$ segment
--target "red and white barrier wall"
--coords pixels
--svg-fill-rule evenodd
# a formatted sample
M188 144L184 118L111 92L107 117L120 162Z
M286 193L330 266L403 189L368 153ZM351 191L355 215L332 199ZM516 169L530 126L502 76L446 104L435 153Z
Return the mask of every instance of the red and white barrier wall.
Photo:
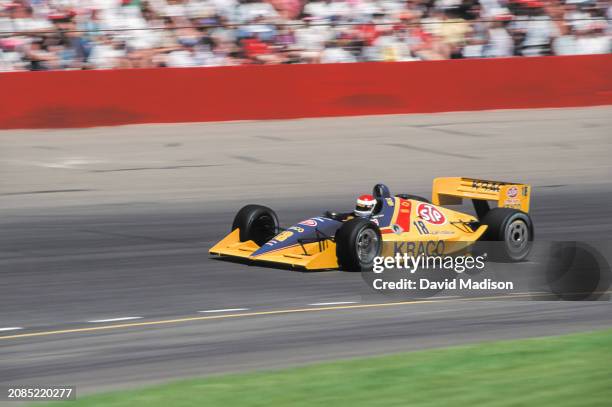
M612 55L466 60L421 62L259 66L205 68L153 69L0 73L0 128L52 128L97 126L157 122L180 122L286 118L503 109L585 106L612 104Z

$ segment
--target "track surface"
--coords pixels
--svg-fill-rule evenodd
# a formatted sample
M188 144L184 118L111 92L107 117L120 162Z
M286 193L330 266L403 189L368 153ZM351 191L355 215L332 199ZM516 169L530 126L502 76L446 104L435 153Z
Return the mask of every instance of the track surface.
M609 302L586 303L454 300L364 308L313 304L343 302L370 304L390 301L370 293L358 274L336 272L304 273L235 264L209 258L205 250L226 233L235 212L246 200L267 203L277 209L283 223L290 223L329 209L349 209L353 197L383 179L396 192L428 194L432 176L460 175L517 180L534 183L533 216L539 239L609 239L612 228L610 168L612 113L610 108L500 112L189 125L131 126L117 128L43 132L0 132L0 202L4 215L0 222L0 327L20 327L24 329L0 332L0 336L111 325L122 322L88 323L113 318L142 317L125 324L185 318L296 309L333 308L328 310L244 316L0 340L0 383L75 384L84 392L156 382L185 376L281 366L331 359L493 339L546 335L612 326L612 307ZM218 309L247 309L214 313L198 313Z

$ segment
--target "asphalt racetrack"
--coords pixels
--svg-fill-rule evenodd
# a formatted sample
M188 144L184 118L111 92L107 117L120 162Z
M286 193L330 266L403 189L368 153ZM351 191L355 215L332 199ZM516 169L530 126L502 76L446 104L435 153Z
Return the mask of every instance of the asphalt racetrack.
M612 229L612 191L610 158L612 151L612 108L603 108L538 110L172 125L150 125L74 130L0 131L0 384L77 385L80 393L128 387L198 375L281 367L311 362L498 339L531 337L612 327L612 305L609 301L581 302L501 300L492 301L454 298L399 303L371 292L358 274L334 271L311 273L238 264L209 258L206 250L228 231L235 212L245 203L264 203L276 209L284 225L330 210L349 210L356 195L367 193L376 182L386 182L394 192L428 195L434 176L467 176L531 183L534 187L532 210L538 240L609 240Z

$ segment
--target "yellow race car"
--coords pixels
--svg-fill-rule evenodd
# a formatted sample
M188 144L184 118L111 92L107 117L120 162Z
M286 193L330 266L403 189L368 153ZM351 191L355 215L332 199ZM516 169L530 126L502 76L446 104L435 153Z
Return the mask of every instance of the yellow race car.
M236 214L230 233L209 250L209 254L232 257L255 262L266 262L310 270L330 269L359 270L371 269L375 256L395 256L399 254L435 256L469 251L479 241L499 242L493 246L495 258L504 261L522 261L528 257L534 235L533 223L529 215L530 185L456 177L445 177L434 179L431 201L419 196L404 194L392 195L385 184L377 184L372 191L375 202L371 215L364 217L328 212L321 216L306 219L288 228L280 228L276 213L268 207L257 205L246 205ZM472 199L475 215L452 210L445 206L462 204L463 199ZM490 208L489 201L497 202L497 207Z

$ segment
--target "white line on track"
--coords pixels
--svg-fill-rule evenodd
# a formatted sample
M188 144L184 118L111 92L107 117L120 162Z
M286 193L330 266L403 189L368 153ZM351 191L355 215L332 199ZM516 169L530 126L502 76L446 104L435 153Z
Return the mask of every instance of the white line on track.
M315 306L319 306L336 305L351 304L355 304L358 302L352 301L345 301L341 302L330 302L312 303L307 305Z
M89 323L103 323L112 322L123 321L141 319L144 317L136 316L132 316L134 317L123 317L107 319L94 320L86 321Z
M1 329L0 327L0 331L7 331L20 330L24 328L20 327L2 327Z
M216 313L225 312L244 311L249 310L249 308L230 308L228 309L221 309L207 310L199 311L197 312L204 313Z

